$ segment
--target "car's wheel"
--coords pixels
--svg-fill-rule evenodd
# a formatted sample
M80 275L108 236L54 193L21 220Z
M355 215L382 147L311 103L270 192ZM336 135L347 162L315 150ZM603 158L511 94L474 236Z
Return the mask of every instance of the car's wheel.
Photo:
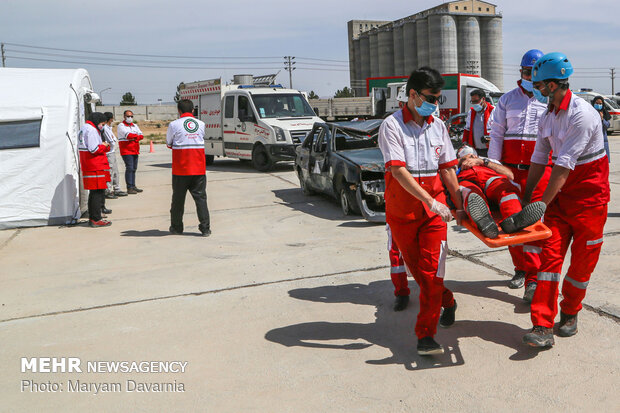
M346 188L341 188L340 191L340 202L342 211L345 216L352 215L353 213L353 206L352 206L350 197L349 192Z
M213 164L215 156L213 155L205 155L205 157L206 165L208 166Z
M260 170L258 171L265 172L270 170L273 166L273 162L269 156L266 149L263 145L258 144L254 148L252 152L252 163L255 169Z
M315 192L308 187L307 183L300 169L297 174L300 182L300 187L302 191L305 195L311 195Z

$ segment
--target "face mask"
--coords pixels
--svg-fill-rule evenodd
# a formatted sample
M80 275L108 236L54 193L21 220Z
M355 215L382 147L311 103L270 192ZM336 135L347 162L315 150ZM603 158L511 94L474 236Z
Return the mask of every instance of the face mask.
M524 89L529 92L533 92L533 82L529 80L521 79L521 85L523 88Z
M471 107L477 112L483 111L481 110L483 109L481 104L475 104Z
M537 89L534 88L532 92L535 98L540 102L544 104L547 104L549 99L548 98L547 96L543 96L541 92Z
M600 111L601 110L603 109L603 105L601 104L595 104L593 105L595 109Z
M132 123L133 121L133 117L126 117L126 123Z
M104 126L105 125L98 125L98 128L101 132L103 130Z

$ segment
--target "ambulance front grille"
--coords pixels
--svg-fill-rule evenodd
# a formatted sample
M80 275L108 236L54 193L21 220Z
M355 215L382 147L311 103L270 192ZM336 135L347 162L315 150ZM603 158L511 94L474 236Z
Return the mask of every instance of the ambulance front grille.
M295 131L290 132L293 144L298 144L302 143L305 138L310 130L299 130Z

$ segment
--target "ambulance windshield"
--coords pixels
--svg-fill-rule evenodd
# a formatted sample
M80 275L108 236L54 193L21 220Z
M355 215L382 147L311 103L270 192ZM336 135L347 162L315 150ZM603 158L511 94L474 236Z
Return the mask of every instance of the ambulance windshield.
M315 113L305 99L301 94L268 94L264 95L252 95L253 102L260 117L265 118L300 117L314 117Z

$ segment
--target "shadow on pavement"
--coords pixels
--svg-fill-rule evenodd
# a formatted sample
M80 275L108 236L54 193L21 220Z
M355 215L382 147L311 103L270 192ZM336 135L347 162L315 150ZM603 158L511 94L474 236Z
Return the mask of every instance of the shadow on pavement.
M620 213L614 213L612 212L607 214L607 216L610 218L616 218L620 217Z
M282 189L272 190L275 196L282 201L278 203L290 208L319 218L337 221L353 221L362 217L350 216L344 216L336 201L326 195L319 194L313 195L304 195L300 188Z
M259 174L263 173L255 169L250 161L241 161L237 159L229 159L225 158L223 159L216 159L213 164L206 167L207 172L214 171L240 173L253 173ZM270 171L265 173L274 172L278 172L293 171L293 161L289 162L282 162L276 163Z
M375 323L358 323L321 321L302 323L274 329L266 333L265 339L289 347L296 346L314 348L350 350L362 350L373 345L382 347L390 351L391 355L385 358L376 360L367 360L366 363L376 365L402 364L407 370L418 370L463 365L465 362L459 346L459 338L468 337L477 337L490 342L514 349L515 353L510 356L510 360L527 360L536 356L539 352L522 345L521 338L527 331L517 326L499 321L487 321L459 320L457 311L457 321L454 326L448 329L438 329L436 338L446 351L443 355L428 357L418 356L416 350L417 340L413 331L417 314L419 310L417 300L412 299L407 310L397 313L392 310L393 288L390 280L372 282L368 284L352 284L296 289L288 292L291 297L302 300L327 303L349 303L361 305L371 305L376 307ZM351 340L351 344L329 343L334 340ZM417 296L417 292L412 292L412 298Z
M173 234L168 231L164 231L157 229L153 229L147 230L142 231L132 230L123 231L120 236L139 237L152 237L175 236L188 236L186 235L195 236L202 236L202 233L191 233L185 232L181 235Z

